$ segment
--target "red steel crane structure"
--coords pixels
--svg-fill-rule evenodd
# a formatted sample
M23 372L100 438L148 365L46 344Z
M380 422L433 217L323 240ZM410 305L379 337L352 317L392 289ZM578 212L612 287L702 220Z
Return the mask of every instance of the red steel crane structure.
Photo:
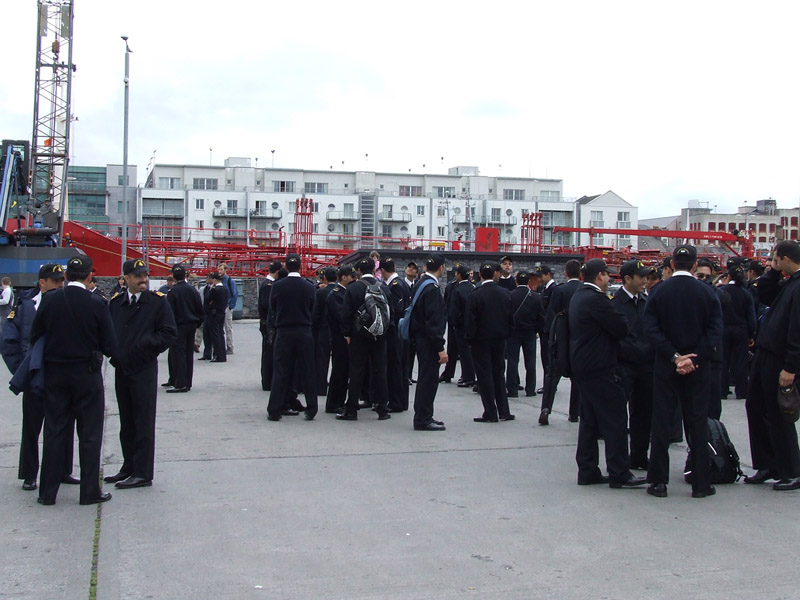
M520 234L521 253L539 253L542 249L542 212L534 212L528 213L522 215L522 222Z

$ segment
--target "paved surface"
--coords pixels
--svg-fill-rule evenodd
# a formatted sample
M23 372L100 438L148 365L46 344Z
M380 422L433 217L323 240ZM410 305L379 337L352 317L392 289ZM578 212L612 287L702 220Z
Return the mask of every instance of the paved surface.
M447 423L447 432L414 432L408 412L379 423L372 412L357 422L340 422L323 413L311 424L298 416L269 424L265 419L267 395L259 389L260 339L255 322L235 323L236 353L227 364L197 363L194 388L191 393L159 397L156 474L153 488L113 491L113 500L99 507L78 506L78 489L62 485L55 507L38 506L35 492L23 492L16 477L20 421L20 399L3 390L0 399L0 598L88 599L93 571L93 548L97 531L97 599L183 598L392 599L462 598L497 599L562 598L796 598L794 544L798 534L797 493L774 493L768 486L720 485L716 497L694 501L680 477L686 447L673 446L672 477L668 499L654 499L641 490L611 490L603 486L577 487L574 455L577 426L566 420L568 381L561 385L550 427L537 426L538 397L511 402L517 422L477 425L471 420L481 412L478 396L453 384L440 386L435 415ZM724 403L723 417L749 471L749 458L743 402L732 400ZM116 407L112 390L108 395L104 457L105 473L115 473L120 464ZM161 357L161 381L166 381L166 356ZM113 384L113 369L107 368L106 385Z

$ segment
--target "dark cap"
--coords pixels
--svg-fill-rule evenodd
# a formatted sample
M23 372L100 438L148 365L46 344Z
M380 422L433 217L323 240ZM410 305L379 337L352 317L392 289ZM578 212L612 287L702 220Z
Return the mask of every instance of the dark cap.
M275 261L271 262L268 268L269 273L277 273L282 267L282 265L280 261Z
M608 273L608 267L606 262L602 259L589 259L582 267L582 269L584 276L584 281L593 283L599 273L604 272Z
M287 255L285 263L286 268L290 271L295 270L299 270L301 263L301 259L299 255L295 253L291 253Z
M385 269L390 272L395 272L396 268L394 259L390 257L388 258L380 260L379 267L381 269Z
M470 271L468 267L464 265L458 265L455 270L455 273L460 275L463 278L468 278L469 276L469 271Z
M444 259L442 256L432 255L426 259L426 271L431 272L437 271L440 267L444 265Z
M529 284L530 278L530 274L524 271L520 271L516 276L516 281L518 285L525 286Z
M62 265L55 263L48 263L39 268L39 279L48 279L46 278L57 280L64 279L65 275Z
M485 280L489 280L493 278L494 274L496 271L495 267L495 263L490 263L489 262L481 264L479 271L481 278Z
M697 259L697 251L695 247L691 245L687 244L683 244L676 247L673 252L673 259L683 262L695 262Z
M356 264L354 268L362 274L373 274L375 269L374 260L368 257L360 259Z
M665 269L673 269L672 264L672 258L670 257L665 257L661 266L662 270Z
M418 265L413 261L410 261L407 265L407 267L412 267L416 269L418 269Z
M171 271L176 280L184 280L186 276L186 271L184 267L176 264L172 267Z
M71 279L76 276L84 278L92 272L93 262L89 256L84 255L75 257L69 260L67 266L66 275Z
M644 277L651 274L654 269L646 266L639 260L634 259L625 262L620 268L619 273L621 277L637 275Z
M540 276L544 275L551 274L552 272L549 266L545 265L541 265L535 267L532 273L532 275L536 276Z
M141 259L129 259L123 263L123 275L131 274L136 275L150 272L145 262Z
M353 268L350 266L345 265L338 268L338 277L341 278L347 276L349 276L353 274Z
M217 281L222 281L222 277L220 273L217 271L212 271L214 272L210 272L207 276L207 278L212 279L219 280Z
M506 256L501 257L500 262L501 263L507 261L512 262L513 264L513 259L509 256L506 255Z

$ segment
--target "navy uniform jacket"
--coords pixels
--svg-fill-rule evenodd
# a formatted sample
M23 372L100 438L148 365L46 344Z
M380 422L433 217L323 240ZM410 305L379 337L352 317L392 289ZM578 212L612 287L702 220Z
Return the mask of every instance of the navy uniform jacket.
M403 315L410 302L410 287L398 276L391 281L387 286L390 296L390 303L392 318L392 324L396 327L400 319Z
M754 339L756 325L754 304L751 292L741 286L734 283L731 283L722 287L731 301L722 304L723 316L723 324L724 328L735 327L745 329L749 339Z
M645 336L643 318L646 307L647 297L643 294L637 294L637 304L624 289L620 287L612 301L615 308L624 314L629 324L629 331L627 336L619 342L619 361L636 366L641 365L647 365L652 368L655 352L650 340Z
M203 306L199 291L185 281L178 281L173 287L166 297L169 305L172 310L175 321L177 325L192 325L197 328L202 322L203 318Z
M333 290L333 283L329 283L324 287L320 288L315 291L315 300L312 315L312 327L316 330L322 328L329 328L327 314L327 297Z
M544 330L544 311L540 294L531 290L526 286L519 286L511 292L512 323L514 331L533 331L541 334Z
M114 329L109 312L109 305L98 296L77 285L68 285L60 290L53 290L44 295L33 322L30 335L30 343L34 344L37 339L46 334L44 353L47 362L70 363L80 363L91 362L95 352L100 351L107 356L112 356L115 348L115 340Z
M444 351L445 343L444 337L447 317L446 308L438 280L427 274L423 276L433 278L435 283L426 285L414 305L411 318L410 331L411 337L415 339L426 339L438 353ZM423 280L421 277L415 284L415 293Z
M340 283L336 283L326 299L328 323L332 338L336 335L343 337L341 326L341 316L342 308L346 291L346 287Z
M468 300L475 287L470 281L465 280L458 283L453 291L452 306L451 304L452 314L448 319L456 329L464 329L465 325L465 318Z
M357 312L364 303L366 294L367 286L373 284L378 280L365 274L362 278L349 284L346 289L344 300L341 311L341 328L342 332L345 337L350 337L355 333L363 334L363 336L372 339L371 335L360 329L356 331L355 324L355 317ZM390 321L392 321L394 316L391 310L390 294L386 285L380 283L381 290L390 308Z
M591 378L616 372L618 360L618 342L627 336L629 330L627 318L615 308L611 300L600 290L589 284L581 284L573 295L569 307L569 321L570 363L573 376L581 378Z
M779 271L769 270L759 278L757 288L760 301L771 307L761 323L756 343L758 349L766 351L783 359L783 369L789 373L800 374L800 270L782 281Z
M507 277L501 276L497 283L499 287L503 288L510 292L515 289L517 285L515 277L512 275Z
M36 312L32 299L40 292L35 288L18 294L18 304L15 310L10 313L3 328L0 343L0 352L7 366L12 374L16 371L30 347L30 332Z
M504 339L509 336L512 322L511 297L509 291L493 281L489 280L484 282L471 293L468 300L465 318L465 333L468 341L479 341L499 338Z
M290 275L273 283L269 301L270 319L277 329L305 327L311 329L315 295L315 288L313 284L301 277Z
M546 313L554 290L557 286L557 284L551 280L550 285L545 286L543 283L541 292L543 307Z
M551 286L552 291L548 305L546 309L545 324L546 331L549 331L556 314L564 310L569 308L571 299L576 291L580 288L582 284L580 280L570 280L563 284Z
M120 368L127 374L131 375L150 367L155 366L158 355L168 349L178 336L174 318L165 296L159 292L151 291L143 291L135 305L129 304L129 295L126 291L112 298L108 305L117 341L117 346L111 361L113 366Z
M228 306L229 295L228 290L224 285L214 285L207 288L207 294L204 299L204 315L214 320L224 319L225 312Z
M691 353L697 354L696 363L712 360L721 346L722 330L722 315L720 302L717 294L713 288L689 275L675 275L654 287L649 294L644 315L644 331L653 344L657 355L662 359L669 361L676 352L681 355Z

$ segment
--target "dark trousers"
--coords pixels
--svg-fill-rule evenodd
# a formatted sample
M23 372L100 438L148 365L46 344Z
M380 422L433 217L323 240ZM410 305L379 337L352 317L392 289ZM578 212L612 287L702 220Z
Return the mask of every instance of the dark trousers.
M710 466L707 441L708 391L710 372L708 363L700 364L697 370L686 375L680 375L675 372L675 366L670 362L656 358L654 370L654 386L651 446L648 474L648 482L669 484L669 441L673 431L673 418L678 405L680 405L687 440L693 459L693 491L705 491L710 485Z
M403 343L399 337L396 326L391 326L386 335L387 369L388 392L389 396L388 403L389 409L396 412L407 410L409 403L409 392L408 379L405 375L405 355Z
M706 392L708 396L708 417L719 420L721 416L722 406L720 393L723 376L723 367L721 361L711 361L707 367L709 374L709 383Z
M193 349L196 327L191 324L182 324L177 326L177 338L169 348L168 357L169 377L168 382L177 388L191 388L193 376L194 353Z
M466 339L466 335L463 328L454 328L453 333L456 339L459 357L461 364L461 380L465 382L475 382L475 368L471 350Z
M303 381L298 387L302 387L306 402L306 414L312 417L316 415L318 410L316 387L314 380L315 375L313 338L310 326L296 328L279 328L276 335L274 347L274 355L273 378L268 406L268 415L278 418L290 399L290 391L294 387L292 379L295 371L296 364L304 365L300 375Z
M460 358L460 356L456 337L453 331L452 325L448 323L447 332L447 341L446 350L448 357L448 361L440 376L441 380L452 379L455 375L456 365Z
M518 396L520 380L519 373L519 358L521 349L523 355L526 374L525 379L525 392L528 397L536 394L536 335L534 330L516 330L506 340L506 357L507 361L506 374L506 387L508 395L512 397Z
M332 359L330 379L327 395L326 404L326 412L333 412L343 408L346 402L349 376L349 369L348 346L345 339L339 334L331 336Z
M767 469L776 471L781 478L792 478L800 476L800 451L795 423L786 421L783 417L777 402L779 372L783 369L783 362L780 357L758 349L752 362L747 399L745 404L747 416L752 460L755 470Z
M505 376L505 338L500 338L484 340L473 340L471 344L472 355L475 363L476 375L483 408L483 417L489 419L506 418L510 413L506 391Z
M209 351L211 358L220 362L226 362L227 358L227 354L224 329L225 325L225 314L218 316L211 316L207 317L211 348ZM205 349L204 354L205 357Z
M268 336L262 333L261 373L262 390L267 391L271 390L273 375L273 358L274 338L271 343Z
M541 354L540 358L543 370L543 373L546 373L549 368L549 335L544 333L539 336L540 344L540 350Z
M202 358L208 360L212 358L213 348L211 317L206 316L203 321L202 327L203 347Z
M371 402L377 404L377 411L379 415L385 415L388 411L387 354L385 337L373 339L357 334L351 337L348 347L349 353L349 384L348 397L346 403L346 412L350 414L357 414L359 401L362 399L364 387L369 384L369 395Z
M22 429L18 473L18 478L22 480L36 480L39 472L39 439L43 426L45 415L45 401L44 396L31 392L24 392L22 399ZM71 475L73 467L75 417L69 417L67 425L65 457L63 475Z
M617 377L612 374L605 374L597 376L573 378L572 383L580 392L581 415L579 427L576 457L579 481L591 481L601 474L599 468L599 458L598 439L601 435L604 440L607 471L611 481L624 481L630 477L627 437L627 415L625 393Z
M79 443L80 481L80 501L91 502L100 496L99 475L104 414L104 392L102 376L99 371L91 372L89 363L57 363L48 361L45 365L47 376L47 385L45 393L45 416L43 450L39 496L46 501L55 501L63 474L68 438L72 436L71 421L75 420Z
M409 341L404 343L406 354L407 352L406 370L407 376L410 381L412 378L414 361L417 354L416 346L416 342L413 338Z
M154 467L156 404L158 383L157 363L153 360L153 364L133 374L128 374L118 367L115 373L115 388L119 410L120 422L120 441L123 458L123 464L119 471L148 480L153 480Z
M414 415L413 422L415 426L427 426L433 421L434 411L434 402L439 382L439 359L438 352L431 341L424 338L416 338L415 345L418 364L418 378L414 401Z
M317 392L318 396L324 396L327 394L328 380L328 373L331 355L331 343L329 327L325 326L318 329L314 332L316 378Z
M551 364L550 368L545 374L543 395L541 409L542 411L547 410L548 414L552 412L553 405L558 383L562 376L557 366ZM579 418L580 403L578 386L572 384L570 393L568 413L571 420L575 421Z
M748 372L747 355L749 342L746 329L742 327L726 327L723 331L723 366L721 391L722 397L727 397L731 379L734 383L735 397L739 399L747 397L748 381Z
M643 364L620 363L620 370L622 378L622 386L625 392L628 406L630 435L630 464L637 466L643 466L648 464L648 453L650 442L653 406L653 369L651 363Z

